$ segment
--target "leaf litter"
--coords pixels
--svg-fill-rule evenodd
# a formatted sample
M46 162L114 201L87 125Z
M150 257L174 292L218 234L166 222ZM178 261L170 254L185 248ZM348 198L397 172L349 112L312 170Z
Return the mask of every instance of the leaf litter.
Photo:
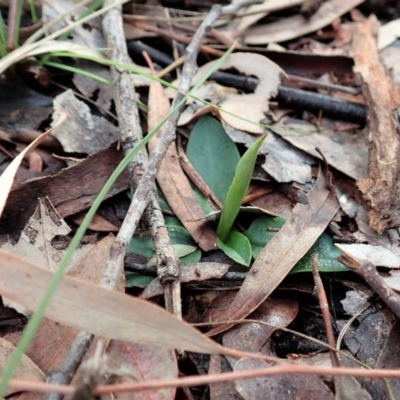
M372 286L369 291L336 259L342 251L358 261L361 269L371 264L386 268L380 276L391 288L398 289L398 239L396 136L398 128L398 69L393 68L389 77L382 63L395 63L386 56L393 50L399 7L389 5L389 12L373 9L382 25L379 29L374 16L367 19L369 2L330 0L309 7L309 2L293 1L242 5L232 1L205 39L199 55L199 68L190 85L194 86L239 35L242 39L239 46L189 100L179 123L177 142L172 142L158 171L159 196L165 227L182 269L179 279L183 287L184 320L212 324L249 317L260 323L212 325L206 335L222 334L218 339L226 346L291 361L294 357L304 361L310 353L327 351L325 346L297 337L290 348L286 326L315 337L325 339L320 316L307 314L314 303L309 278L311 254L320 254L319 268L330 289L331 311L337 330L338 346L354 356L351 363L341 356L341 365L357 367L356 360L374 368L399 368L400 358L396 351L398 323L383 292L361 273ZM70 10L73 3L65 1L45 2L42 12L43 22L63 15L64 23L47 30L47 40L26 43L3 57L0 69L3 73L13 64L26 59L25 69L17 70L36 105L32 108L18 92L1 113L0 151L1 184L4 208L0 221L2 236L0 293L5 304L11 299L20 312L34 311L69 241L107 179L123 157L112 101L120 101L107 85L92 80L97 73L116 87L118 83L105 65L57 57L60 51L100 57L105 44L100 19L89 21L60 41L54 40L61 25L78 25L79 16L89 8ZM263 361L216 356L230 352L193 328L149 302L136 298L147 285L141 296L155 298L167 290L168 269L149 232L157 232L144 217L128 247L126 279L120 274L115 292L99 288L104 268L119 239L107 233L121 231L129 206L128 190L134 191L141 173L132 165L115 184L99 210L70 266L73 278L65 277L20 365L34 366L29 379L41 381L49 371L62 369L80 329L104 338L109 371L115 372L119 382L131 382L138 374L145 380L176 378L181 350L212 354L209 371L201 365L202 354L186 354L197 374L234 370L239 373L272 365ZM184 68L177 76L173 69L164 70L183 54L177 43L188 45L188 36L208 14L204 5L187 10L166 10L162 5L138 4L124 8L125 37L132 59L142 65L142 51L146 51L154 64L152 75L160 73L173 86L190 77ZM239 380L233 385L210 385L210 399L229 394L241 398L287 398L287 390L307 398L333 397L350 398L362 394L356 381L332 381L329 386L315 374L303 377L284 374L271 379ZM235 204L250 202L257 207L240 207L226 243L219 238L217 226L239 159L261 134L267 135L258 155L248 194L235 191ZM133 77L142 113L141 124L151 131L168 112L176 90L151 80L145 67L146 77ZM398 398L397 380L360 382L372 398ZM50 138L42 140L34 154L27 145L48 127L51 113L55 122L65 110L69 116ZM20 341L20 331L2 334L1 367L7 368L8 352ZM147 390L146 396L153 398L179 398L176 391ZM27 78L40 63L42 77L52 77L39 91L39 76ZM362 305L355 311L348 306L364 293ZM287 222L258 215L262 212L287 217ZM187 364L180 362L180 373L188 374ZM74 68L59 73L57 64ZM356 326L346 326L351 316L358 321ZM156 137L149 144L149 153L154 152ZM375 290L382 298L371 301ZM18 86L16 75L6 71ZM91 359L94 344L85 357ZM114 371L120 364L128 370ZM17 371L18 380L26 375Z

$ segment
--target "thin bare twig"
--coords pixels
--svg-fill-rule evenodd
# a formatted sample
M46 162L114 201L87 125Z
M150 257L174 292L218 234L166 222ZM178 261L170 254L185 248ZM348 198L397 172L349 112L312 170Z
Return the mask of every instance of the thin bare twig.
M265 376L273 376L282 374L301 375L323 375L364 377L377 378L400 378L400 370L396 369L381 369L377 370L373 369L349 368L335 368L305 365L300 365L285 363L267 367L267 368L242 371L229 372L218 374L184 377L171 380L154 380L143 382L125 383L99 386L94 393L98 395L112 393L124 393L147 389L155 389L177 387L185 387L205 385L212 383L234 381L242 379L252 379ZM32 392L43 393L50 391L57 392L64 395L69 395L73 393L75 389L73 386L61 385L50 385L38 382L25 381L14 379L10 381L10 387L23 391L28 390Z
M322 315L324 323L328 343L332 348L336 348L336 344L332 326L328 303L326 295L321 278L319 274L318 255L315 253L311 255L311 261L314 281L316 288L320 305ZM335 368L339 366L339 362L335 351L330 350L330 355L332 364Z

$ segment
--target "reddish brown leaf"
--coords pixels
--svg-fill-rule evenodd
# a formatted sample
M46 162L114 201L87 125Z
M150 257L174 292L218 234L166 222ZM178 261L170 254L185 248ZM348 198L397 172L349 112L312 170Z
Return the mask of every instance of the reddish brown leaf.
M20 164L25 156L32 150L41 143L42 140L58 126L62 124L66 120L66 115L62 114L57 122L54 127L45 132L41 135L21 152L11 163L3 173L0 178L0 185L1 189L0 196L0 216L2 215L5 205L7 199L14 180L14 178Z
M35 179L21 184L11 191L0 222L0 233L9 233L23 228L35 210L37 203L31 200L47 196L62 217L69 216L89 207L92 203L108 178L117 166L123 157L122 151L117 151L115 144L108 148L93 154L84 160L51 176ZM125 170L121 175L108 193L107 198L116 194L129 187L129 171Z
M132 376L122 378L122 382L127 382L135 380L139 380L143 381L150 380L161 380L174 379L178 377L178 369L175 351L171 349L164 348L148 345L118 341L111 341L107 351L107 364L111 370L129 371ZM151 400L171 400L175 399L176 388L166 388L157 390L145 390L136 392L134 397L138 399L141 398ZM116 395L115 399L126 399L121 395Z

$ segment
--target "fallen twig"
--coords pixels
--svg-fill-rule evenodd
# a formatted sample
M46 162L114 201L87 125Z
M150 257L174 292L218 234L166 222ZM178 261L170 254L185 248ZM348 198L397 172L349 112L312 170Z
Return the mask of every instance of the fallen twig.
M397 317L400 318L400 296L392 289L388 285L382 277L378 272L375 265L371 262L367 261L360 263L348 255L347 254L343 254L338 257L338 261L342 263L365 279L366 281L372 288L390 308Z

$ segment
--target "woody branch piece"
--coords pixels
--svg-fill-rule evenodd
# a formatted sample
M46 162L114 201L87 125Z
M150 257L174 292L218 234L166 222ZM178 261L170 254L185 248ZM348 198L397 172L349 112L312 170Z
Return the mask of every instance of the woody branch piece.
M346 254L342 254L342 255L338 257L338 262L339 261L355 272L361 276L390 308L397 317L400 318L400 296L392 289L388 285L382 277L377 270L376 266L372 263L368 261L360 263L356 260Z
M144 207L148 204L148 219L155 245L157 258L157 265L168 266L170 273L169 277L172 282L166 283L166 309L179 317L181 313L180 287L179 278L180 274L179 261L170 241L162 213L158 204L154 182L149 185L149 197L143 200ZM112 67L111 71L115 90L115 101L119 122L122 144L125 154L131 151L139 141L143 138L136 101L136 96L132 74L120 68ZM129 210L125 219L110 251L102 281L103 286L113 289L117 283L119 274L123 272L123 260L125 256L126 248L134 232L136 225L132 224L129 217L131 214ZM103 29L108 46L111 50L111 59L124 64L131 64L127 50L122 21L121 8L109 11L103 20ZM143 149L129 165L131 176L131 184L133 194L148 162L147 152Z
M367 106L369 145L369 178L358 181L357 184L369 206L368 216L370 227L380 234L390 228L396 228L400 226L400 204L398 200L400 196L400 135L399 122L397 116L397 109L400 103L400 94L380 62L376 42L377 22L375 17L371 16L368 20L359 24L353 39L351 50L355 65L354 70L361 82L362 92Z

